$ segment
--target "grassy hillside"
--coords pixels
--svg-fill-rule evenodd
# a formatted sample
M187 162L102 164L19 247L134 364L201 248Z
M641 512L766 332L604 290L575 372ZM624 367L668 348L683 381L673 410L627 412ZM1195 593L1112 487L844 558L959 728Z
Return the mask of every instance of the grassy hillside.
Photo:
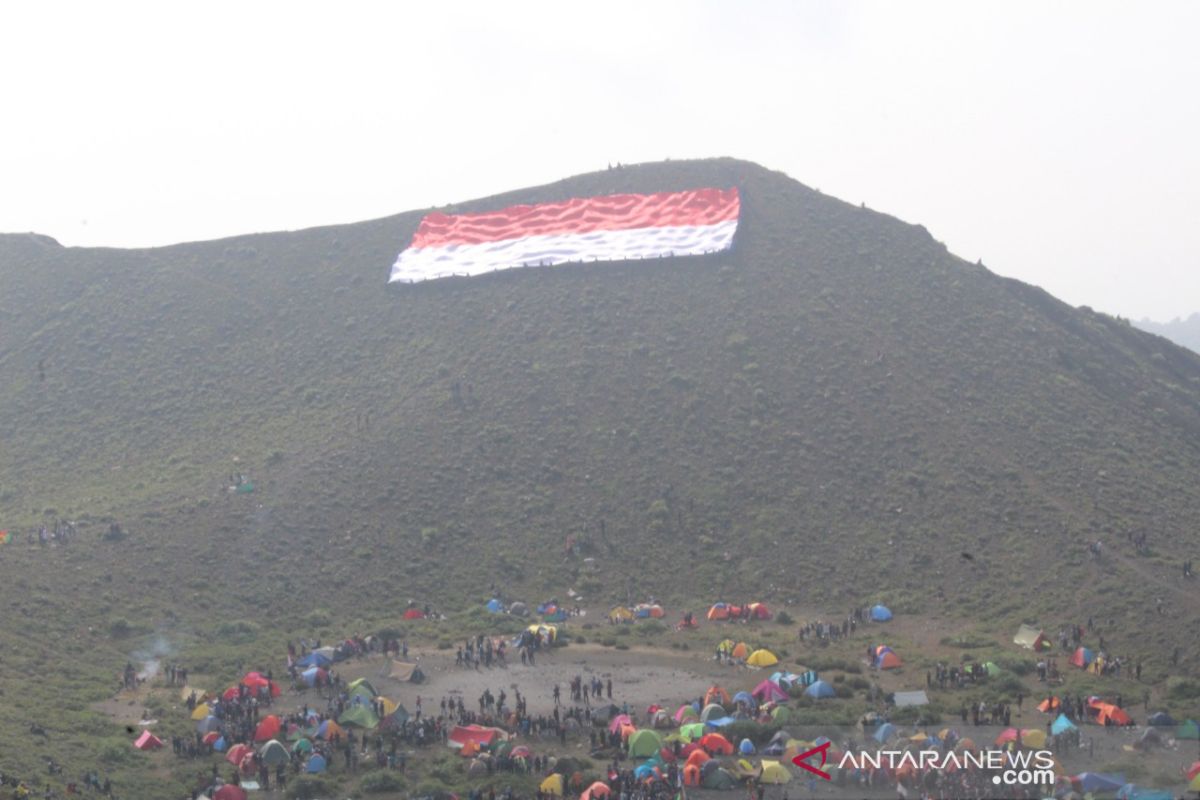
M1162 670L1173 645L1197 657L1195 591L1180 578L1180 562L1196 552L1200 504L1200 355L954 257L923 228L830 198L753 164L724 159L652 164L587 175L447 209L467 211L601 193L739 185L744 219L734 253L719 257L525 271L414 286L385 286L387 270L424 211L358 224L135 251L67 248L30 235L0 236L0 528L23 531L58 516L81 521L81 539L69 548L10 547L0 553L7 672L24 677L62 670L55 706L100 699L136 638L110 635L160 629L188 647L218 649L224 666L320 617L350 626L390 620L411 596L453 609L480 602L492 582L528 599L571 586L598 600L652 592L676 607L724 595L842 609L847 603L880 598L909 613L948 612L1003 630L1026 618L1049 626L1095 614L1128 634L1109 640ZM7 678L0 724L20 726L43 701ZM227 494L227 477L238 470L255 481L254 495ZM122 543L99 539L113 518L131 533ZM1110 553L1101 564L1088 559L1085 544L1100 538ZM1135 555L1128 532L1148 532L1151 551ZM563 556L568 536L581 543L581 558ZM583 556L595 558L596 572L580 574Z

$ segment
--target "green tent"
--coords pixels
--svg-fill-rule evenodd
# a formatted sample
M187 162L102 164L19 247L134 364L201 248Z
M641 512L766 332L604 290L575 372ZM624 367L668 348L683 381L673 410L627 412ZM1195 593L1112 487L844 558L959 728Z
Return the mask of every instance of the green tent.
M378 718L369 706L361 704L354 704L346 709L337 721L342 725L354 725L359 727L368 729L375 728L379 722Z
M989 661L984 664L983 667L989 677L998 677L1003 670L996 663Z
M731 773L723 768L717 768L709 771L702 781L703 787L707 789L726 791L730 790L736 787L737 781Z
M372 698L379 694L366 678L360 678L353 681L348 684L348 689L351 694L362 693L360 690L365 689L369 694L368 696Z
M698 740L705 735L705 725L702 723L691 723L680 726L679 732L685 741L693 741Z
M313 750L313 746L310 740L306 738L302 738L295 742L292 748L293 752L298 752L309 753Z
M1177 727L1176 739L1190 739L1195 740L1200 739L1200 725L1195 721L1189 719Z
M636 758L645 758L657 755L662 746L662 741L658 733L650 729L642 729L630 735L628 742L629 756Z
M771 710L771 717L774 722L782 724L787 723L790 719L791 713L788 707L784 706L778 706Z
M272 739L265 744L259 753L259 756L263 763L269 766L275 766L281 764L286 764L290 762L290 755L286 747L277 740Z

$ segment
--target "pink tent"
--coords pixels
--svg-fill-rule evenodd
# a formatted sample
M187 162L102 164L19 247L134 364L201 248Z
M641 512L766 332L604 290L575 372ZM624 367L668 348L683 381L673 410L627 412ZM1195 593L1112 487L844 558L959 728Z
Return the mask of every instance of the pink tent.
M788 697L787 693L774 682L768 679L763 679L751 693L756 698L762 703L774 701L786 701Z
M146 729L137 739L134 743L134 747L140 750L150 750L159 748L163 746L163 742Z

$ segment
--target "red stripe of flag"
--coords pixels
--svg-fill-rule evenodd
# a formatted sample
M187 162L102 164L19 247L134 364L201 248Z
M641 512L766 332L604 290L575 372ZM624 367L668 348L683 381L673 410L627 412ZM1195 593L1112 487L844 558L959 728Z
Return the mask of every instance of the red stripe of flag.
M454 215L433 212L424 217L411 243L411 249L501 241L539 235L580 234L603 231L661 227L710 225L739 218L740 200L736 187L725 190L708 188L677 192L663 192L645 195L625 194L573 199L562 202L514 206L494 212Z

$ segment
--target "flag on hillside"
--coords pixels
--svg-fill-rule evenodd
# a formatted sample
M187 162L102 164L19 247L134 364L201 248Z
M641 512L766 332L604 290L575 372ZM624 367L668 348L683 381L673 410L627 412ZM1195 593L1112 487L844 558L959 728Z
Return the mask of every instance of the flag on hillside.
M531 205L519 205L492 212L452 215L436 212L424 216L409 247L400 253L392 268L389 282L416 282L448 276L469 276L518 267L552 266L575 262L612 261L698 255L730 249L741 212L738 189L701 188L686 191L645 194L621 194Z

